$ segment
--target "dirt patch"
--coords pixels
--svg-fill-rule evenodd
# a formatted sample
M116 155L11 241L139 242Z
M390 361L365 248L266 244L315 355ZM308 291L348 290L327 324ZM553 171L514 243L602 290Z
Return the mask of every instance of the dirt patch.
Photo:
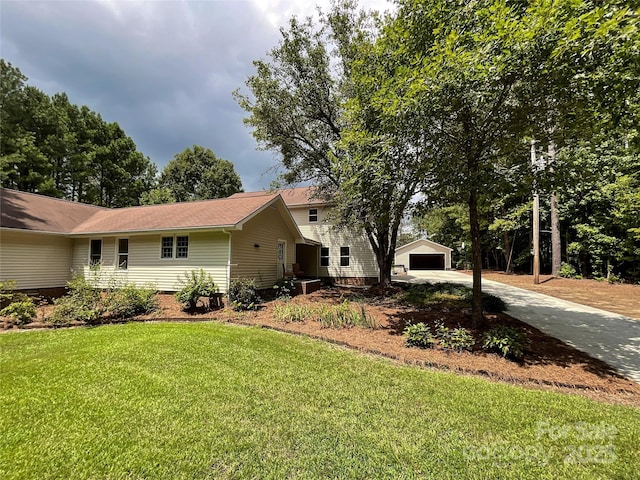
M349 299L364 302L367 313L375 318L379 328L372 330L358 327L338 329L326 328L314 321L287 323L275 320L273 312L277 301L267 302L257 311L236 312L229 308L209 311L203 306L196 311L188 314L182 311L172 295L159 295L160 311L133 319L137 321L159 321L163 320L200 321L212 320L259 326L321 339L372 354L381 355L404 363L478 376L533 388L546 389L582 395L599 401L640 406L640 385L621 376L611 367L524 323L505 314L486 315L487 328L496 324L512 325L526 332L532 344L526 351L524 361L517 363L483 351L478 344L472 351L459 353L438 347L424 350L406 347L402 332L407 323L423 321L431 324L437 320L451 327L463 326L469 328L478 339L483 332L471 329L470 312L464 309L430 308L419 309L401 304L391 291L384 297L374 296L360 289L348 288L325 289L305 296L297 296L290 301L295 304L337 304ZM45 326L39 322L31 328Z
M533 275L513 274L507 274L503 272L489 271L482 271L483 278L547 295L619 314L632 318L640 320L640 285L624 284L610 284L605 281L598 281L587 279L579 280L555 277L548 275L540 275L540 284L533 285ZM470 270L461 272L471 274Z

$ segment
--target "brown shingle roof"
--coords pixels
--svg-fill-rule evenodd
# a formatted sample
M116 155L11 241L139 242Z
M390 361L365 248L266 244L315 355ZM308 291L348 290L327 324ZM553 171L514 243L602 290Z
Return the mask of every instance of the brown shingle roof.
M272 194L253 198L230 199L232 198L177 203L171 204L121 208L97 212L94 216L72 230L73 234L102 233L132 232L196 228L235 226L255 213L275 198L278 194Z
M0 188L0 226L2 227L53 233L67 233L80 223L88 219L98 212L107 210L103 208L30 193Z
M1 189L2 207L0 227L59 233L81 234L135 232L162 230L234 226L251 217L279 195L275 193L251 197L231 198L169 204L112 209L92 206L13 190Z
M258 196L267 195L274 193L279 193L288 207L308 205L318 205L327 203L327 202L319 198L314 197L315 187L299 187L295 188L276 190L272 192L263 191L255 192L247 192L237 193L228 198L250 198Z

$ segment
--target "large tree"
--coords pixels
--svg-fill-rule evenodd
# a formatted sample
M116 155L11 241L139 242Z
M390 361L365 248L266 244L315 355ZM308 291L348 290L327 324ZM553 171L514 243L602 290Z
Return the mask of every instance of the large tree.
M178 201L188 201L219 198L227 197L242 190L241 180L230 161L218 158L211 150L194 144L193 148L188 148L174 157L161 172L159 183L164 190L156 195L149 196L145 201L152 202L169 200L174 199Z
M424 183L426 176L422 174L427 148L418 142L409 145L393 134L394 124L380 122L371 101L376 92L374 77L382 81L389 75L383 63L385 52L376 47L375 41L378 31L375 19L369 14L358 12L353 2L336 3L328 14L319 13L319 21L291 19L287 29L282 29L282 42L268 53L268 59L255 61L256 73L246 81L252 96L237 91L235 95L240 104L249 114L246 123L253 128L253 134L261 147L279 153L285 171L283 178L286 183L311 182L317 187L317 195L333 202L331 217L337 228L347 228L361 232L366 235L377 258L380 284L389 286L399 226L411 199Z
M627 17L617 15L610 9L574 2L553 2L544 0L527 2L505 2L498 0L463 2L447 0L402 0L396 17L385 35L399 46L394 55L394 88L388 88L384 112L419 135L427 136L438 147L440 162L435 170L430 170L434 177L426 193L449 199L463 199L468 206L471 238L474 287L472 317L476 326L483 321L481 299L482 240L480 206L500 194L499 183L495 181L502 171L521 170L515 182L521 181L528 156L526 137L537 136L550 125L545 120L554 112L567 112L569 106L579 112L585 104L573 100L554 103L545 100L555 91L550 88L563 73L579 78L599 61L571 62L574 57L588 51L590 37L574 43L572 35L587 32L593 37L615 35L616 27L628 21ZM581 28L586 14L589 23L600 23L600 28Z

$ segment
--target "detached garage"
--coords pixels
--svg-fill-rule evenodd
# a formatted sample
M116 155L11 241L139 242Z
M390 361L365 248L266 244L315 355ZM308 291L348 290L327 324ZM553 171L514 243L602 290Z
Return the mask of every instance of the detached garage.
M395 265L403 265L408 271L431 270L451 270L451 255L452 249L426 239L420 239L396 249L395 261Z

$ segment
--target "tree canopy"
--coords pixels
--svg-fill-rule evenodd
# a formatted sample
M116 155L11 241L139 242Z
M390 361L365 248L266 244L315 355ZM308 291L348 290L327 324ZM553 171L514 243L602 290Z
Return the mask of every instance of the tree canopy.
M242 190L241 180L230 161L218 158L211 150L194 144L193 148L188 148L177 154L173 158L162 171L159 180L161 190L157 190L147 197L151 203L167 203L164 201L188 201L221 198L227 197Z
M387 281L400 220L416 191L421 191L429 204L445 207L462 203L467 207L474 274L473 319L481 323L481 275L484 234L488 225L502 233L521 223L525 208L499 200L523 201L533 189L553 184L561 165L554 166L555 176L533 170L529 162L529 145L532 138L555 144L561 155L564 148L594 138L594 134L622 128L628 137L638 125L628 118L637 114L638 62L632 61L638 50L638 14L624 2L608 3L536 0L526 2L426 0L400 0L397 12L383 19L359 14L351 2L338 3L316 23L292 19L281 43L263 60L255 62L257 72L246 81L254 97L236 93L260 146L281 153L287 181L312 180L335 202L334 216L338 223L361 227L378 257L381 281ZM617 217L628 218L634 201L632 173L611 195L624 200ZM505 220L493 224L480 217L492 211Z
M117 123L107 123L99 115L85 106L79 107L71 103L64 92L50 97L36 88L26 84L27 79L19 69L0 59L0 111L0 178L2 186L77 201L106 206L121 206L138 205L141 194L149 189L155 182L156 166L138 150L132 139L126 135Z

